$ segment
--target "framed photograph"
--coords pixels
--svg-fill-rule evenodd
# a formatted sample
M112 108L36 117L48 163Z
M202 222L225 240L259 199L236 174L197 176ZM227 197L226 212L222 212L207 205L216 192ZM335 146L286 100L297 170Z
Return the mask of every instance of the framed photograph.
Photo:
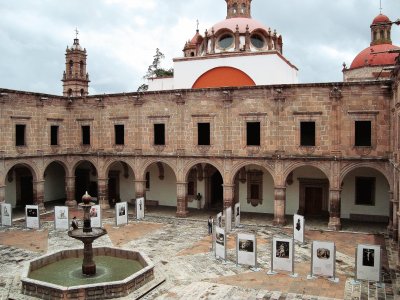
M144 197L141 197L136 199L136 216L137 220L141 220L144 219L145 215L145 201Z
M224 229L219 227L215 227L215 256L225 260L226 258L226 234Z
M237 264L253 266L256 267L256 238L255 234L238 233L237 236L236 242L237 252Z
M293 234L294 240L300 242L300 243L304 243L304 229L305 221L304 216L299 215L295 214L293 217Z
M91 226L95 228L99 228L102 227L101 213L101 209L100 205L96 205L92 206L89 213L90 215L91 222Z
M54 209L54 225L56 230L69 230L69 210L67 206L55 206Z
M273 271L286 271L293 272L294 266L293 267L294 262L293 257L293 239L289 239L274 237L272 243L272 258L271 256L272 263L271 263Z
M381 245L373 245L359 244L356 249L356 279L361 280L366 280L379 282L381 279Z
M240 218L241 210L240 203L236 203L234 209L234 217L235 227L239 227L240 223Z
M336 250L334 242L313 241L312 246L312 262L311 275L331 277L335 278L335 266Z
M12 208L11 204L5 203L1 203L0 207L1 209L1 225L4 226L12 226Z
M35 229L39 229L40 228L39 213L39 207L36 205L26 205L25 209L26 227L27 228Z
M122 202L120 203L116 203L115 208L116 220L116 224L117 226L121 225L125 225L128 224L128 209L127 202Z
M227 207L225 211L225 228L227 233L231 232L232 226L232 209L231 207Z

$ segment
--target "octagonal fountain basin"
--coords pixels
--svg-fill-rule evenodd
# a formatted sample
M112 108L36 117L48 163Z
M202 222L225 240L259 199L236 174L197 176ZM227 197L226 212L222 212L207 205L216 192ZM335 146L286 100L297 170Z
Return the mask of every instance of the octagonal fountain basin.
M114 248L103 247L99 248L93 248L94 259L97 267L96 274L92 276L87 276L82 274L82 260L84 253L83 249L74 249L61 251L41 257L31 261L27 269L21 278L22 284L22 292L27 295L37 297L43 299L107 299L123 297L138 289L147 283L154 279L154 265L144 253Z

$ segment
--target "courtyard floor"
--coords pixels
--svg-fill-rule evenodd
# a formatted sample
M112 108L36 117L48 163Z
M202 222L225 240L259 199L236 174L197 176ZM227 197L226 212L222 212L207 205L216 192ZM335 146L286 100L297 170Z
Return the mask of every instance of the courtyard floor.
M175 217L176 208L159 208L149 208L144 221L133 220L134 210L129 210L130 222L127 226L115 227L114 210L105 210L103 216L103 225L109 233L94 242L94 246L110 246L142 251L148 255L155 265L156 279L161 283L158 287L146 294L137 293L122 299L133 299L138 296L144 299L325 299L400 299L398 279L400 274L395 271L397 255L395 244L387 238L385 224L347 222L343 222L343 230L337 233L327 230L327 220L306 220L306 242L302 245L297 243L295 247L295 272L299 277L293 278L286 274L266 275L270 268L272 236L290 237L292 233L292 224L284 227L272 227L272 216L257 214L242 214L242 228L234 229L228 236L227 261L216 260L211 248L211 236L207 234L207 220L209 212L193 210L188 219L179 219ZM22 215L15 214L13 228L0 228L0 299L37 299L20 294L20 274L28 261L44 254L68 248L82 248L82 243L68 237L66 231L55 231L52 210L48 207L48 213L41 216L41 230L27 230ZM381 244L383 249L382 282L378 284L371 282L354 282L355 246L361 244ZM310 274L311 244L313 240L335 242L337 252L336 257L336 276L340 282L335 283L323 278L308 280L306 276ZM260 270L254 273L248 266L236 266L235 236L237 232L257 233L257 257ZM82 210L72 209L69 214L82 218Z

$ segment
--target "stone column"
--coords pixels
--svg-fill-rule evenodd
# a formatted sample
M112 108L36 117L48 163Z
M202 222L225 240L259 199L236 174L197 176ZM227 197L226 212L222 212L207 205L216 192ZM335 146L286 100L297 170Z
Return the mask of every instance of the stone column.
M186 193L187 187L187 182L177 182L177 209L176 216L182 218L184 218L188 216L187 203L187 191Z
M229 207L232 207L234 204L233 200L234 198L234 185L224 184L223 187L223 192L224 210Z
M135 190L136 198L140 198L142 197L146 198L145 195L146 180L135 180L134 182L135 186Z
M110 207L108 199L108 177L107 179L103 178L98 178L98 202L102 210L103 209L109 209Z
M392 222L392 234L394 241L398 241L398 219L397 215L399 204L399 200L395 198L394 199L394 194L393 192L389 192L391 199L392 213L391 215L393 219Z
M341 190L339 189L330 189L329 194L329 211L330 215L329 219L328 228L332 230L340 230L341 228L341 221L340 217L341 213L341 202L340 204L341 198Z
M286 187L275 187L274 190L274 217L273 224L276 225L282 225L282 226L286 225L285 211L286 201Z
M77 206L77 202L75 198L75 176L71 176L73 177L66 177L65 180L65 186L66 200L65 205L69 207L75 207Z
M6 186L0 186L0 203L4 203L5 201L5 190Z
M39 210L41 213L45 212L44 201L44 180L40 180L40 181L33 182L34 198L34 204L39 206Z
M398 243L396 243L397 246L395 250L397 251L397 268L399 271L400 267L400 237L398 237ZM398 235L400 232L400 222L398 222ZM397 218L400 218L400 212L397 212Z

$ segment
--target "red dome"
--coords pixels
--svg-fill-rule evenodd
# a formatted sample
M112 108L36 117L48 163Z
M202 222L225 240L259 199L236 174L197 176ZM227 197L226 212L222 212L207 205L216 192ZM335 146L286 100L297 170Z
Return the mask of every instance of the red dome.
M400 47L395 46L390 44L382 44L378 45L375 45L367 48L362 51L356 56L351 65L349 69L353 69L368 66L394 65L396 59L398 55L397 53L387 53L387 51L394 49L400 49Z
M386 15L380 14L373 20L372 25L374 25L380 23L386 23L391 22L389 18Z

